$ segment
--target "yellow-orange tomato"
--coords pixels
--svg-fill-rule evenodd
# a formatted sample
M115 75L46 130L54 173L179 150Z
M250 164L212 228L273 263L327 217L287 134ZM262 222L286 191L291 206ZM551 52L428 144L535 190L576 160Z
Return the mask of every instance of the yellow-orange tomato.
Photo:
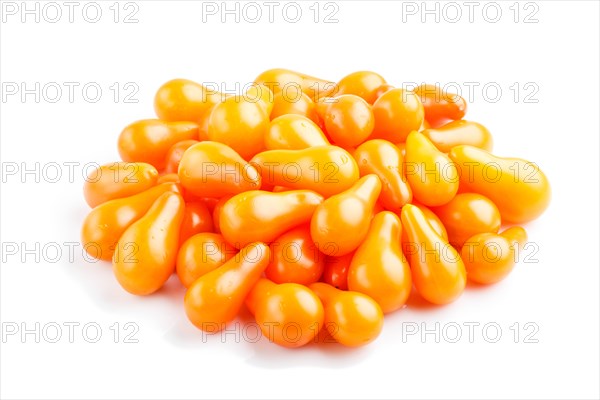
M116 162L100 166L88 175L84 184L84 197L89 206L93 208L107 201L120 198L131 196L144 191L156 185L158 178L158 171L152 165L144 163L137 163Z
M354 253L353 251L343 256L326 256L324 270L321 279L323 282L341 290L347 290L348 288L347 282L348 272Z
M308 118L319 125L320 121L315 104L310 97L303 93L293 90L288 91L283 91L274 95L273 106L270 115L270 119L272 120L283 115L291 114L300 115Z
M179 186L174 183L162 183L136 195L108 201L97 206L88 214L84 220L81 233L81 241L83 248L90 256L104 260L111 260L118 240L130 225L146 214L149 209L158 197L167 192L180 192Z
M412 201L412 192L405 175L403 157L399 149L394 145L387 141L379 139L375 139L366 141L357 148L354 153L354 157L358 165L361 177L370 174L374 174L378 176L382 183L382 190L379 199L379 201L385 209L396 212L399 212L402 206Z
M424 108L425 119L434 127L440 126L449 121L462 119L465 115L467 107L466 101L460 96L456 94L452 94L445 91L438 85L423 84L415 88L414 92L419 96Z
M434 207L432 210L440 219L448 234L449 241L455 248L460 249L468 238L479 233L497 233L501 225L501 218L498 210L494 203L485 196L473 193L462 193L456 195L450 202L438 207Z
M155 96L154 102L154 106L156 114L161 120L168 121L191 121L195 122L199 121L206 111L211 107L221 101L225 96L217 91L205 87L195 82L185 79L174 79L162 85L158 90Z
M448 241L448 235L446 229L444 225L437 215L427 207L417 202L413 202L412 205L420 209L427 221L431 227L443 240ZM416 250L416 244L410 242L408 238L406 229L403 228L401 236L402 247L404 254L413 254ZM397 213L398 216L401 216L401 213Z
M230 195L227 195L220 198L215 205L212 212L212 218L214 227L214 231L217 233L221 233L220 226L220 217L221 211L225 203L232 197L234 196Z
M160 289L174 271L179 243L179 230L184 211L184 202L181 196L176 193L168 192L161 195L153 204L146 214L127 228L119 240L113 258L113 271L118 281L124 289L133 294L140 295L148 295Z
M218 197L240 193L249 190L259 189L261 185L261 177L253 166L249 164L238 154L225 144L210 141L206 141L195 144L186 150L181 160L178 173L181 184L187 191L197 196Z
M286 149L295 150L318 146L325 146L330 144L321 129L311 120L303 116L295 114L287 114L278 117L272 120L268 131L265 137L265 145L267 150Z
M166 163L164 171L165 174L169 174L173 173L177 174L180 163L184 153L187 149L198 142L197 140L184 140L173 145L169 150L166 157Z
M374 116L370 105L364 100L357 96L348 94L333 98L324 111L324 124L328 135L331 139L333 143L344 148L356 146L365 141L372 134L374 123Z
M499 234L491 233L482 233L474 235L467 240L461 251L462 256L467 272L467 276L471 281L483 284L490 284L498 282L506 277L512 270L518 259L519 250L522 250L527 240L527 232L521 227L512 227Z
M400 220L396 214L388 211L377 213L371 222L368 234L353 256L348 275L348 286L349 290L363 293L371 297L380 305L383 312L388 313L399 309L406 303L412 287L411 274L408 263L402 252L400 243L401 233L401 227Z
M284 347L294 348L303 346L315 339L323 325L324 317L324 310L320 299L309 289L305 286L294 283L288 283L276 284L268 280L263 280L253 288L249 297L254 303L247 308L254 310L255 318L264 336L272 342ZM261 293L252 293L256 291L261 291Z
M484 150L471 146L455 146L448 155L458 165L460 173L460 183L466 190L486 196L498 207L503 221L520 224L528 222L535 219L541 215L549 205L551 197L551 190L549 182L546 176L536 164L519 158L504 158L495 156Z
M335 95L340 95L349 94L358 96L365 100L367 103L372 104L378 99L378 89L383 85L387 83L382 76L374 72L368 71L360 71L349 74L340 80L337 85L337 91L334 92Z
M257 168L261 175L263 185L282 186L292 189L305 189L312 190L326 197L342 192L354 184L359 179L359 170L354 158L345 150L336 146L321 146L295 150L270 150L258 154L249 162Z
M259 279L264 270L268 264L270 255L268 246L263 243L252 243L245 247L235 256L219 267L197 278L187 290L184 300L185 311L190 321L199 329L209 332L216 332L225 328L226 324L235 318L249 293Z
M382 85L376 89L375 94L375 100L382 96L382 95L390 90L394 89L394 86L388 84L384 84Z
M211 232L214 230L212 218L212 215L205 203L198 201L193 202L187 202L185 205L185 210L180 229L179 242L182 243L195 234L205 232Z
M438 206L448 202L457 194L459 183L459 178L456 166L446 154L441 152L422 134L418 132L411 132L408 137L406 143L406 156L405 161L406 175L415 199L428 206Z
M456 120L448 123L437 128L430 128L422 130L422 134L426 136L441 152L448 153L454 147L460 145L471 145L491 152L493 148L493 139L489 131L482 125L476 122L461 120Z
M397 88L388 91L383 94L377 99L373 105L373 111L375 122L373 132L371 136L372 139L384 139L394 143L404 142L411 131L417 131L421 126L424 116L423 106L418 97L412 92Z
M233 257L238 252L233 247L226 242L222 235L207 232L205 233L199 233L191 237L182 244L179 250L176 263L176 271L180 280L185 287L189 287L198 278L219 267Z
M367 234L373 211L381 190L381 182L376 175L367 175L359 180L349 189L327 199L315 209L311 222L311 235L313 240L325 255L341 256L354 251L361 243Z
M232 197L225 203L221 209L219 218L220 230L227 242L238 248L242 247L249 243L259 241L269 243L290 229L309 221L315 209L323 200L323 196L308 190L297 190L277 193L262 191L248 191Z
M335 83L298 72L279 68L263 71L255 80L256 83L266 86L275 94L291 89L300 90L312 99L316 100L335 89Z
M329 333L338 343L351 347L363 346L375 340L379 335L383 327L383 313L380 306L370 297L362 293L350 291L343 291L324 283L312 283L309 287L321 300L324 307L324 324Z
M319 280L324 269L325 257L314 244L311 237L309 225L305 225L292 229L275 239L270 245L272 259L265 272L266 277L276 283L296 283L306 285L315 282Z
M267 115L270 115L272 109L274 104L274 95L272 91L267 87L263 85L254 83L255 84L251 85L243 96L246 101L259 103L264 109Z
M161 171L165 166L167 154L172 146L181 141L188 140L196 140L198 137L198 124L191 122L167 122L159 120L148 119L134 122L126 127L121 133L118 139L118 147L119 153L123 161L130 162L144 162L152 165Z
M211 141L219 142L227 145L233 149L245 159L249 159L257 153L264 150L264 137L269 127L269 118L264 107L257 102L245 101L243 98L231 96L221 103L216 105L212 110L209 118L208 137Z
M408 255L413 282L419 294L428 301L435 304L447 304L457 299L462 293L466 284L466 274L465 267L458 252L431 227L423 213L418 207L408 204L403 207L401 214L402 226L407 232L408 239L414 250Z

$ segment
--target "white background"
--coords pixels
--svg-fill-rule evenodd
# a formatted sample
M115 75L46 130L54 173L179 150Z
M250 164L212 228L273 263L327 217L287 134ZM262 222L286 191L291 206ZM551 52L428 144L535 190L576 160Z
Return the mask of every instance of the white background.
M88 23L82 16L83 1L75 10L73 24L68 21L68 9L60 2L62 20L55 23L5 14L1 29L1 78L4 88L24 81L28 86L77 82L72 103L65 85L62 99L53 104L54 92L41 93L37 103L34 95L2 95L0 156L2 160L1 231L3 246L0 293L2 326L0 392L2 398L193 398L197 397L482 398L599 398L599 214L599 99L599 3L539 1L531 5L497 2L503 14L494 24L495 10L479 3L470 22L467 5L457 2L463 18L454 24L455 11L439 3L440 20L431 14L421 23L422 3L338 1L337 23L324 23L324 3L316 24L310 2L301 2L302 18L297 24L285 22L279 5L270 24L265 6L262 22L220 22L220 13L203 21L202 2L136 1L138 23L122 23L124 16L136 8L122 9L116 24L110 2L99 2L103 13L99 23ZM78 242L81 223L88 210L82 196L82 164L117 160L116 139L121 129L132 120L153 116L153 92L168 79L183 77L202 82L223 82L229 90L252 81L262 70L283 66L336 81L354 70L375 70L397 87L404 82L458 83L470 103L467 118L485 124L494 135L497 155L522 157L539 163L554 186L551 206L541 218L527 226L531 242L529 263L521 263L507 280L488 288L469 287L458 301L446 307L432 307L413 301L408 307L386 317L384 332L374 344L353 351L333 344L286 350L264 341L250 344L231 335L206 337L186 320L182 304L183 291L175 279L157 294L141 299L125 293L114 280L109 263L86 263L77 246L70 261L66 242ZM96 104L83 98L80 87L92 81L104 90ZM90 322L103 329L98 343L88 342L81 328ZM433 334L402 337L412 327L433 329L440 322L439 344ZM33 329L38 322L42 335L37 344L35 335L6 334L13 327ZM137 103L125 103L124 84L138 85ZM139 327L134 343L123 343L128 321ZM487 322L503 329L498 343L489 343L496 331L481 332ZM38 162L41 176L21 175L22 168L34 168ZM449 343L457 323L463 329L459 343ZM63 165L59 182L49 182L55 175L52 162ZM77 162L71 183L64 162ZM62 325L62 338L50 344L55 335L54 324ZM71 344L66 323L78 323ZM471 344L465 323L477 323ZM116 82L122 90L116 100L110 88ZM17 243L17 255L4 251L9 244ZM523 23L526 16L534 11L537 22ZM23 252L37 245L37 255ZM497 102L494 87L503 89ZM525 335L539 329L530 339L526 344ZM48 19L54 18L54 10L46 9ZM6 175L16 164L17 175ZM63 252L55 262L57 245ZM120 333L115 344L116 322ZM515 343L516 322L520 334ZM520 11L515 24L515 7Z

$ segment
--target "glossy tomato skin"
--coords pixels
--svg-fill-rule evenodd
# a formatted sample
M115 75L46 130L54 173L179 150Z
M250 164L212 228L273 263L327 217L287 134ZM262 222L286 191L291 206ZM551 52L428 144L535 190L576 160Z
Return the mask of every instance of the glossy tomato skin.
M115 162L108 164L102 165L89 174L84 183L84 197L89 206L93 208L107 201L120 198L131 196L144 191L156 185L158 178L158 171L152 165L145 163L137 163Z
M185 151L179 166L178 173L181 184L188 192L197 196L218 198L222 196L237 194L245 191L259 189L261 185L261 178L255 168L247 162L229 146L217 142L205 141L193 145Z
M518 158L506 158L495 156L484 150L471 146L466 145L453 147L448 156L456 163L460 173L460 184L467 191L478 193L485 196L495 204L500 212L503 222L522 224L538 218L547 208L551 199L551 187L548 179L542 170L534 163Z
M470 145L491 152L493 148L493 139L491 134L487 128L477 122L460 120L447 123L437 128L431 128L425 129L421 132L441 151L447 154L454 147L460 145Z
M412 92L397 88L388 91L383 94L377 99L373 105L373 111L375 123L371 139L384 139L394 143L399 143L404 142L411 131L418 131L422 124L424 117L423 105L417 96Z
M380 75L371 71L357 71L346 76L339 81L334 95L338 96L341 95L349 94L358 96L365 100L367 103L372 105L378 99L378 91L381 86L386 84L385 79Z
M379 201L385 209L392 211L399 212L402 206L412 201L412 191L406 178L404 167L404 158L399 149L394 145L387 141L379 139L373 139L365 142L358 147L354 152L354 157L359 167L360 175L363 176L370 174L374 174L378 176L382 183L382 190L379 199Z
M185 310L189 320L199 329L209 332L215 332L225 329L226 325L235 318L243 304L245 299L260 278L269 261L270 255L268 246L263 243L252 243L245 247L237 254L221 266L199 277L191 284L186 293L184 300Z
M333 98L324 111L324 124L328 135L334 144L344 148L353 147L359 145L363 142L371 135L374 125L374 116L371 107L366 101L359 97L351 94L347 94Z
M474 282L482 284L491 284L496 283L506 278L508 274L512 271L518 259L519 251L522 250L527 240L527 232L521 227L516 226L510 228L499 234L491 233L483 233L477 234L469 238L465 243L461 252L465 265L468 279Z
M292 90L291 92L286 91L275 94L273 104L270 115L270 119L273 120L281 116L289 114L300 115L308 118L319 125L321 121L317 112L316 105L310 97L303 93Z
M257 322L263 334L270 341L284 347L295 348L303 346L314 340L323 326L324 316L323 306L319 298L309 289L305 286L294 283L288 283L276 284L265 279L254 287L253 292L261 290L262 293L250 293L249 297L253 303L248 308L253 310Z
M286 114L276 118L271 121L265 140L265 145L267 150L287 149L292 150L305 149L311 147L322 146L326 146L330 144L328 140L320 128L310 119L301 115L293 114Z
M329 333L338 343L350 347L357 347L366 345L378 337L383 327L383 313L380 306L370 297L362 293L349 291L343 291L321 282L311 284L309 288L321 299L324 307L324 324Z
M326 256L323 274L322 273L321 281L341 290L348 290L348 273L354 252L351 252L345 255L337 257L335 256Z
M166 174L177 173L178 171L179 165L185 151L190 147L195 144L199 142L198 140L185 140L175 144L171 147L167 153L165 166L164 173Z
M180 244L182 243L195 234L205 232L213 232L214 228L212 219L212 215L205 203L200 201L196 201L194 202L186 202L185 207L184 216L181 224L179 237L180 239Z
M499 211L493 202L484 196L474 193L462 193L456 195L450 202L438 207L433 208L433 212L438 216L446 229L448 235L449 241L455 248L460 249L468 238L479 233L497 233L501 225L501 217Z
M255 82L268 88L276 95L291 88L300 90L310 98L315 101L335 89L335 83L327 80L308 75L307 74L286 69L277 68L265 71L256 78Z
M465 116L467 108L467 103L461 96L447 92L437 85L424 84L417 87L414 92L419 96L424 108L424 114L425 118L432 127L437 127L449 121L460 120Z
M257 154L250 162L261 174L263 184L270 186L281 186L293 189L305 189L312 190L326 197L342 192L352 186L359 179L359 172L358 167L354 159L348 151L336 146L321 146L297 150L270 150Z
M371 222L367 236L358 248L352 259L348 275L348 286L349 290L363 293L371 297L380 305L383 312L388 313L399 309L406 303L412 287L411 272L407 261L402 252L400 239L402 227L398 216L388 211L384 211L377 214Z
M177 252L179 245L179 230L184 211L184 202L181 196L176 193L168 192L161 195L153 204L146 214L127 228L119 240L113 258L113 271L120 285L129 292L136 295L148 295L159 290L175 270Z
M149 119L134 122L126 127L121 133L118 139L118 149L122 160L128 162L144 162L153 165L156 169L161 170L165 167L167 154L172 146L181 141L198 139L198 124L191 122L168 122L160 120Z
M310 228L307 224L290 230L277 238L270 245L272 259L265 272L266 277L276 283L296 283L306 285L316 282L320 279L325 265L325 257L313 242L310 233Z
M327 255L334 256L342 256L355 250L361 243L367 234L373 211L381 190L381 182L376 175L367 175L359 180L349 189L327 199L317 207L311 219L311 236L316 245Z
M84 220L81 232L81 242L85 251L92 257L104 260L111 260L118 240L130 225L144 216L158 197L167 192L181 193L178 184L167 182L153 187L145 191L132 196L111 200L103 203L91 210Z
M239 252L226 242L222 235L207 232L196 234L185 241L181 246L178 253L176 264L176 271L180 280L185 287L190 287L195 280L219 267L229 260Z
M293 228L308 222L313 214L317 206L323 202L323 196L308 190L296 190L276 193L264 191L248 191L232 197L223 204L219 217L220 231L225 238L227 242L238 248L243 247L249 243L258 241L269 243L287 231Z
M426 300L434 304L443 305L456 300L463 293L466 283L466 273L464 264L458 252L442 237L434 230L423 213L418 207L408 204L403 207L401 215L402 226L407 232L408 239L414 250L408 254L413 282L419 294Z
M423 214L425 218L431 227L435 232L438 235L445 241L448 241L448 234L444 225L438 216L429 208L417 202L410 203L419 209ZM412 242L408 239L407 230L402 228L401 240L402 244L402 248L405 255L412 254L417 251L416 246L417 244ZM396 214L400 217L401 216L401 212Z
M163 84L158 90L155 96L154 103L155 112L159 119L166 121L185 121L198 122L206 112L210 108L224 99L225 95L187 79L174 79Z
M231 96L221 103L216 105L212 110L209 118L208 137L211 141L219 142L227 145L233 149L243 158L247 160L264 149L264 137L269 127L269 118L264 108L257 102L246 101L242 98L235 96Z
M422 134L418 132L412 132L407 136L406 149L405 166L407 179L410 185L414 198L425 205L430 206L438 206L449 202L456 195L459 185L459 175L455 164L446 154L441 152Z

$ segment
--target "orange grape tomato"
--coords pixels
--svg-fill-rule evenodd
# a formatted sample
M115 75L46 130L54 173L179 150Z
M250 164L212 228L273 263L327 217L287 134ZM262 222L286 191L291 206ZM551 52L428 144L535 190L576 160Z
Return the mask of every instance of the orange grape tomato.
M454 147L460 145L471 145L491 152L493 148L493 138L487 128L477 122L461 120L452 121L437 128L428 128L421 131L441 152L448 153Z
M145 191L132 196L111 200L101 204L90 211L84 220L81 232L81 240L84 250L92 257L104 260L111 260L118 240L126 229L134 222L144 216L157 198L167 192L180 192L179 185L167 182L153 187Z
M233 195L227 195L220 198L219 199L215 205L212 212L212 217L214 228L215 233L220 233L220 216L223 206L232 196Z
M413 202L412 205L420 209L431 227L444 241L448 241L448 235L445 226L437 215L427 207L417 202ZM411 244L408 238L406 229L403 229L401 234L402 240L402 249L405 254L410 254L414 251L414 244ZM401 216L401 213L397 213L398 216Z
M378 176L382 183L382 189L379 200L385 209L392 211L399 212L402 206L412 201L412 191L405 176L404 165L404 158L398 148L393 144L387 141L379 139L373 139L365 142L356 149L354 153L354 157L358 165L361 176L370 174L374 174Z
M384 84L382 85L376 89L375 94L375 101L385 93L389 91L390 90L394 89L394 86L388 84Z
M324 324L330 335L340 344L351 347L363 346L375 340L379 335L383 327L384 317L380 306L370 297L362 293L350 291L343 291L321 282L310 284L309 288L322 300L324 308Z
M333 94L337 96L347 94L359 96L371 105L378 99L378 91L381 86L386 84L385 79L380 75L371 71L359 71L349 74L340 80L337 85L337 90Z
M232 197L222 206L219 217L220 230L227 242L238 248L242 247L252 242L259 241L269 243L287 231L297 226L308 222L313 214L317 206L322 203L323 197L315 192L307 190L298 190L275 193L259 190L245 192Z
M100 166L88 175L84 183L84 197L89 206L93 208L100 204L110 200L131 196L144 191L156 185L158 178L158 171L151 164L140 163L114 162Z
M333 143L344 148L356 146L362 143L371 135L374 125L374 116L370 105L360 97L351 94L347 94L333 98L331 102L327 106L324 115L324 123L328 136L332 139Z
M469 238L465 243L461 252L467 272L467 276L469 280L482 284L490 284L498 282L504 279L513 269L518 260L519 250L522 250L527 240L527 233L523 228L518 226L510 228L499 234L493 233L479 233Z
M241 96L232 96L227 99L213 108L209 117L208 138L212 141L220 142L229 146L245 159L249 159L256 154L264 149L264 139L269 127L269 118L264 108L259 103L255 102L245 101Z
M425 119L430 123L432 127L437 127L451 120L460 120L465 116L467 108L467 103L460 95L449 93L438 85L424 84L417 87L414 91L419 97L423 105L425 114Z
M267 150L284 149L303 149L318 146L325 146L330 144L321 129L311 120L301 115L293 114L287 114L278 117L272 120L268 131L265 137L265 145Z
M310 228L307 224L288 231L274 240L270 245L272 259L265 272L266 277L276 283L296 283L306 285L318 281L322 274L325 263L325 255L320 252L313 242L310 233Z
M206 141L195 144L186 150L181 160L178 173L182 186L192 194L205 197L218 197L235 194L250 190L259 189L261 185L261 178L255 168L247 162L231 148L224 144L210 141Z
M460 176L460 184L468 191L481 194L490 199L499 209L503 222L522 224L538 218L547 208L551 199L551 189L550 184L546 176L537 164L518 158L506 158L495 156L484 150L471 146L465 145L452 148L448 156L459 166Z
M406 230L411 251L406 254L409 260L413 282L419 294L426 300L432 303L442 305L456 300L462 293L466 284L466 273L464 264L458 252L441 236L432 228L424 214L418 207L408 204L403 207L401 214L402 227Z
M239 253L217 268L197 278L188 289L185 295L184 302L185 310L189 320L199 329L213 333L221 330L236 317L248 294L260 278L270 259L270 252L268 246L263 243L251 243L241 249Z
M180 230L180 243L182 243L195 234L205 232L212 232L214 231L212 215L205 203L198 201L196 202L187 202L185 205L185 211Z
M448 234L449 241L455 248L460 249L466 240L473 235L480 233L496 233L499 231L501 224L500 212L493 202L486 197L475 193L462 193L456 195L450 202L441 206L432 208L432 210L440 219Z
M274 94L269 88L265 86L260 84L254 83L248 89L243 96L246 101L252 102L256 102L261 105L264 109L267 115L270 115L272 109L274 104Z
M180 194L168 192L163 194L155 201L146 214L127 228L119 240L113 258L113 271L120 285L129 292L136 295L147 295L159 290L175 270L176 260L179 244L179 231L184 212L184 202Z
M183 156L183 153L190 147L199 142L196 140L184 140L173 145L169 150L166 157L166 164L164 172L166 174L175 173L175 175L178 171L179 164Z
M373 111L375 122L373 132L371 136L372 139L384 139L394 143L404 142L411 131L417 131L421 126L424 116L423 106L417 95L410 91L397 88L388 91L383 94L377 99L373 105Z
M191 122L167 122L159 120L149 119L135 122L125 127L118 139L118 147L119 153L123 161L130 162L144 162L152 165L160 171L165 167L167 154L172 146L183 140L198 140L198 124Z
M355 159L345 150L336 146L320 146L297 150L270 150L257 154L250 162L260 172L263 185L282 186L292 189L305 189L312 190L326 197L342 192L352 186L359 179L359 171Z
M400 239L402 226L397 215L388 211L377 213L371 222L367 236L357 249L352 259L348 275L348 289L366 294L371 297L380 305L383 312L388 313L399 309L406 303L412 287L411 274L409 264L402 252Z
M348 286L347 282L348 272L354 253L353 251L343 256L326 256L325 260L324 271L320 280L340 290L347 290Z
M285 90L274 95L273 106L270 115L270 119L273 120L278 117L289 114L301 115L308 118L314 122L320 125L320 119L317 112L316 105L310 97L298 90L292 87L290 90Z
M154 107L156 114L161 120L168 121L189 121L198 122L202 117L206 111L221 101L226 96L213 89L209 88L187 79L174 79L162 85L158 90L155 96L154 103Z
M294 283L271 284L257 284L253 290L266 290L264 294L250 294L250 299L255 298L257 302L249 307L254 309L255 318L264 336L270 341L284 347L294 348L303 346L314 340L323 326L324 316L323 306L319 298L306 286Z
M319 98L332 91L335 87L335 83L333 82L318 78L302 73L285 69L278 68L265 71L258 76L255 80L256 83L263 85L270 89L275 95L283 91L289 90L291 88L300 90L315 101Z
M327 199L315 209L311 222L311 236L316 245L327 255L342 256L355 250L361 243L367 234L373 211L381 190L381 182L376 175L367 175L359 180L349 189Z
M207 232L196 234L185 241L181 246L178 253L176 265L176 271L180 280L185 287L189 287L199 277L221 266L239 252L226 242L222 235Z
M459 175L455 164L446 154L441 152L422 134L418 132L412 132L407 136L406 147L405 167L407 179L411 187L414 198L420 202L428 206L438 206L449 202L457 194L459 183Z

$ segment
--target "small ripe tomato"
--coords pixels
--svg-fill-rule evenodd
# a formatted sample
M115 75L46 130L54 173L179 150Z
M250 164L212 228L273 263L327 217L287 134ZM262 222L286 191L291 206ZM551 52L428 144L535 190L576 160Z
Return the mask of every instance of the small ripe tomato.
M187 140L176 143L169 150L166 157L166 163L164 172L165 174L176 173L178 172L179 165L185 151L190 147L199 142L196 140Z
M300 226L289 231L280 236L270 244L272 259L265 272L266 277L276 283L296 283L306 285L315 282L319 280L324 269L325 257L314 244L311 237L309 226Z
M372 104L378 99L378 90L381 86L386 84L385 79L380 75L371 71L360 71L349 74L340 80L337 85L337 91L333 94L337 96L347 94L355 95L360 97L370 104Z
M423 105L425 118L432 127L438 127L449 121L462 119L466 113L467 105L466 101L459 95L446 92L440 86L436 85L425 84L419 86L414 90L415 94L419 97Z
M198 122L205 112L213 106L221 101L225 96L217 91L209 89L195 82L185 79L175 79L165 83L159 88L155 96L154 105L156 114L162 121L185 121Z
M195 280L219 267L237 254L237 250L227 243L222 235L206 232L204 233L199 233L191 237L182 244L177 257L176 268L177 274L180 280L185 287L190 287Z
M348 290L348 285L347 279L348 277L348 272L354 253L354 251L343 256L326 256L324 270L321 279L323 282L341 290Z
M397 88L388 91L381 95L373 104L373 112L375 122L373 132L371 136L372 139L384 139L394 143L399 143L404 142L411 131L418 131L422 124L424 117L424 113L423 106L417 95L412 92Z
M273 107L270 116L271 121L278 117L289 114L301 115L320 125L320 121L315 104L310 97L296 89L289 89L278 93L274 95Z
M212 218L212 215L207 206L202 202L198 201L196 202L187 202L185 205L185 210L180 229L180 243L182 243L195 234L205 232L213 232L214 230Z
M328 105L325 111L324 122L327 133L334 144L345 148L359 145L367 139L371 135L374 125L374 117L370 106L366 101L359 97L354 95L343 95L333 99Z

